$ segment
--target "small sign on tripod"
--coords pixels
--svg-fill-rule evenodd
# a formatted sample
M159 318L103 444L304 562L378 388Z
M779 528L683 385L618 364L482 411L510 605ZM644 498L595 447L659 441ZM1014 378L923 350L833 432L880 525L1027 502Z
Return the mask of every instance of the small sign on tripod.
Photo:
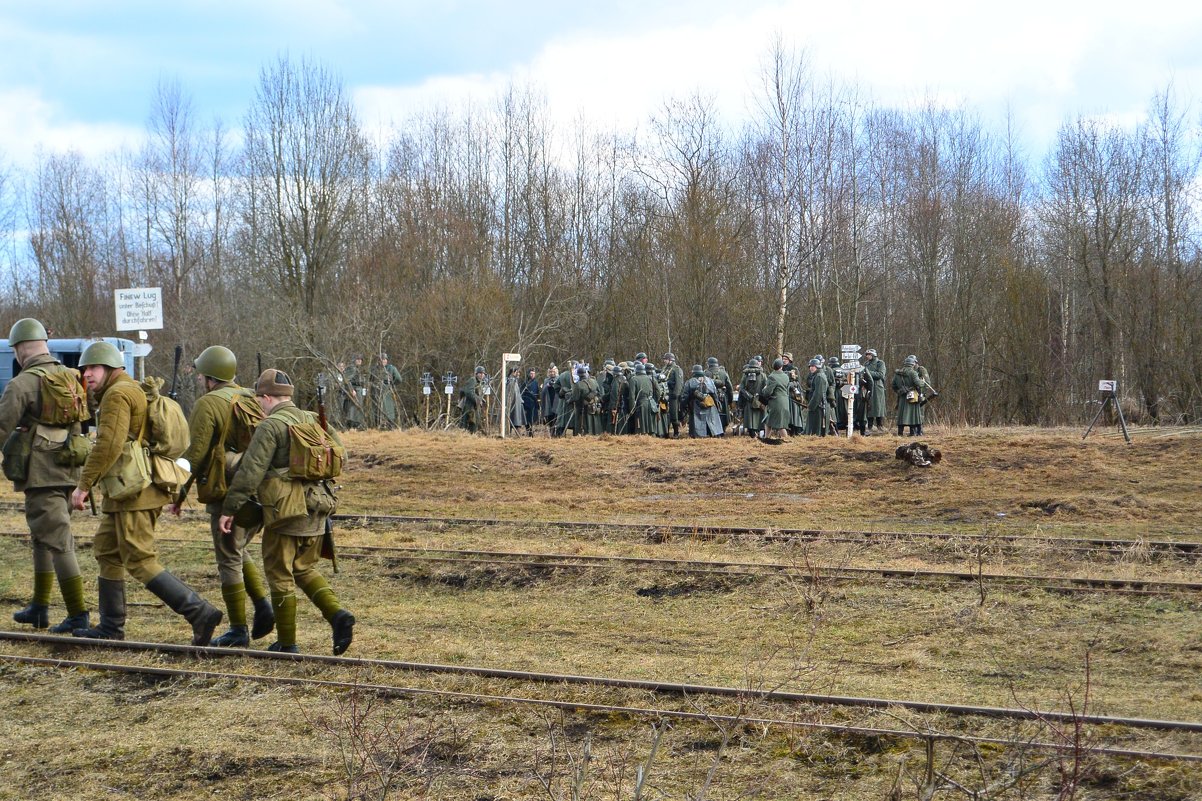
M1117 380L1106 379L1098 381L1098 389L1103 395L1103 399L1099 408L1083 436L1083 440L1087 437L1108 406L1113 404L1123 436L1129 446L1132 442L1128 432L1123 412L1117 398L1117 392L1118 384Z

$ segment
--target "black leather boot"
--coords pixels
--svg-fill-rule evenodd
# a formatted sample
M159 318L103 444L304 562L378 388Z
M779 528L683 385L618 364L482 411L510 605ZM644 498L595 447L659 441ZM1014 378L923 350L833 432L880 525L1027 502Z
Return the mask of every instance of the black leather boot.
M210 644L214 647L239 648L244 648L249 647L250 641L248 630L246 626L231 626L229 630L213 640Z
M126 619L125 584L124 580L112 580L101 577L98 581L98 602L99 622L98 626L81 628L72 631L72 636L93 639L124 640L124 627Z
M46 629L49 625L49 607L46 605L32 603L12 615L13 620L18 623L32 626L36 629Z
M85 611L75 615L68 616L58 624L49 628L49 633L60 634L70 634L79 629L87 629L90 625L89 611Z
M253 618L251 630L251 639L260 639L273 631L275 626L275 615L269 597L264 597L253 601Z
M339 610L330 621L333 643L333 654L337 656L345 652L352 642L353 638L353 627L356 621L355 617L348 610Z
M213 632L223 618L223 613L200 596L192 589L168 571L164 570L146 583L146 588L160 599L171 609L182 616L191 624L193 632L192 645L197 646L209 645Z

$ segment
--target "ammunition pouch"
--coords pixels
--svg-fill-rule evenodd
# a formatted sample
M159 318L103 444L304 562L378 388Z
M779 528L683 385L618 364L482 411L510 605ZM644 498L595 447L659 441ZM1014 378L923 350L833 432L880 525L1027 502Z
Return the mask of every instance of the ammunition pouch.
M69 434L62 446L56 451L54 460L57 465L70 468L81 467L86 461L92 449L92 442L88 437L81 434Z
M2 470L5 477L16 483L24 483L28 477L29 460L32 452L33 430L26 428L14 428L0 450L3 456Z
M306 483L304 489L306 507L309 513L321 517L325 517L334 513L338 505L337 494L329 481L320 481L313 483Z
M907 402L915 404L920 403L922 399L917 389L910 389L905 396Z

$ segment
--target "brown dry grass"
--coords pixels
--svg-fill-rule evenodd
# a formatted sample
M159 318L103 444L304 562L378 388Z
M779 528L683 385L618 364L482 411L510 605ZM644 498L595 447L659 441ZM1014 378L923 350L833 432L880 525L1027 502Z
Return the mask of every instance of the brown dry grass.
M1094 713L1202 719L1202 633L1195 601L989 589L983 606L972 585L837 584L823 579L708 577L639 570L541 573L484 567L425 566L377 557L346 559L331 583L360 620L352 655L955 702L1064 707L1066 692L1081 690L1085 652L1091 652ZM893 460L894 437L845 442L809 440L771 448L746 441L488 440L457 434L371 433L346 436L356 458L345 481L345 511L439 514L512 520L583 520L1022 532L1197 537L1200 463L1195 440L1081 441L1076 432L952 431L930 438L946 452L943 465L924 471ZM2 798L345 798L353 795L338 755L348 729L331 722L347 709L347 694L212 682L159 681L0 664ZM631 798L635 766L648 758L650 722L632 718L417 700L382 703L359 730L364 739L390 715L405 767L393 798L571 798L572 777L588 741L592 758L582 798ZM666 734L651 774L657 798L695 797L717 765L709 798L886 798L901 768L901 798L912 798L925 757L916 743L737 727L725 733L715 724L677 724ZM522 523L501 527L345 528L342 542L791 562L882 563L964 568L977 557L964 547L892 542L873 548L681 540L654 543L628 531L572 531ZM1106 760L1089 772L1088 798L1186 799L1202 795L1197 768ZM1075 560L1051 550L1025 555L986 554L990 568L1182 578L1195 566L1140 558ZM490 693L547 694L581 701L650 703L636 694L574 688L535 688L467 678L326 670L319 675ZM139 588L131 594L130 638L184 642L184 625ZM218 587L205 548L164 543L163 561L213 599ZM27 545L0 539L0 595L12 608L22 602L29 582ZM907 725L1006 737L1009 724L898 714ZM976 756L943 744L938 766L965 782L982 783ZM326 653L329 633L311 606L302 604L299 623L302 650ZM1054 765L998 798L1055 798ZM1197 738L1113 735L1126 745L1202 751ZM163 533L204 543L207 527L196 517L164 522ZM903 725L891 714L836 710L825 717L894 727ZM995 779L1019 757L1012 751L983 749L980 762ZM220 662L213 669L271 672L271 666ZM45 653L44 649L8 644L6 653ZM94 563L81 553L92 597ZM122 656L121 661L171 662L160 657ZM21 517L6 513L0 524L17 529ZM83 516L81 535L95 525Z

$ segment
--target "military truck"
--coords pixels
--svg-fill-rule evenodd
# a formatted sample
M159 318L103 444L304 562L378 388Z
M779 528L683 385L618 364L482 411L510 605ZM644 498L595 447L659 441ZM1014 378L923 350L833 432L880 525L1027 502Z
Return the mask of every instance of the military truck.
M46 342L51 355L65 365L76 368L83 350L99 338L52 338ZM113 344L123 356L125 368L131 375L135 375L135 357L146 355L150 348L144 344L140 345L129 339L104 336L103 340ZM0 339L0 393L4 389L9 381L20 372L20 367L15 358L15 354L7 339Z

